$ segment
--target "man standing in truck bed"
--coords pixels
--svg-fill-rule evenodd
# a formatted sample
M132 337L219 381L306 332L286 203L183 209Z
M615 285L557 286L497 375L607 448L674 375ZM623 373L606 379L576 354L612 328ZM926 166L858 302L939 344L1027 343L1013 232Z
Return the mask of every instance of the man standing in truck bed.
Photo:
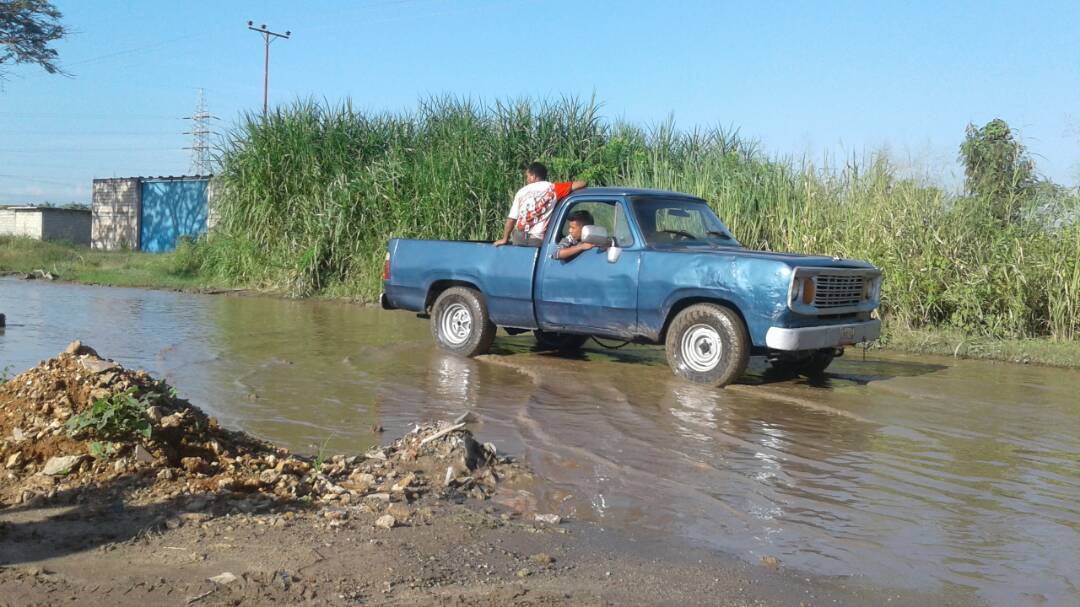
M546 165L534 161L526 170L526 184L516 194L506 221L502 238L494 242L497 247L510 243L520 246L540 246L546 232L551 214L559 200L567 196L571 192L586 186L584 181L561 182L555 183L548 182Z

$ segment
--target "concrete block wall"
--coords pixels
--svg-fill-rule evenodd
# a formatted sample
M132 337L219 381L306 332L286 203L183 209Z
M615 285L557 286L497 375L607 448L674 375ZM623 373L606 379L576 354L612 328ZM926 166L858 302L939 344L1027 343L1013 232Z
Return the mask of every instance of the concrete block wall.
M40 210L41 216L41 239L46 240L62 240L86 246L91 245L92 214L91 210L65 209L46 208Z
M13 236L27 237L40 240L42 236L42 214L36 209L16 209L15 214L14 229Z
M115 178L93 180L92 207L92 231L91 235L92 247L96 249L117 250L126 247L136 251L139 246L141 191L140 178Z
M221 189L221 183L219 178L209 178L207 189L207 230L212 230L220 219L220 215L215 205L215 200L219 194Z
M15 225L15 210L10 208L0 208L0 235L14 235Z

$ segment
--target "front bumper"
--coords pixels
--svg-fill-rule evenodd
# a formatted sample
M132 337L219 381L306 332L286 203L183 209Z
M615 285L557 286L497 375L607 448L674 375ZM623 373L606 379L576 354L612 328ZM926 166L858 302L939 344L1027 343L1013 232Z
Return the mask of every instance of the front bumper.
M766 344L768 348L785 351L811 350L840 347L877 339L881 333L880 320L875 319L855 323L799 328L770 327L766 335Z

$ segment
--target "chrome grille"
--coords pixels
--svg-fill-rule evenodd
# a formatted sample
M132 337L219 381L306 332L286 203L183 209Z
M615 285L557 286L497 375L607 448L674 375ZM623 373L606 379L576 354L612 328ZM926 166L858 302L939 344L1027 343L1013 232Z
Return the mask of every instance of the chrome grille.
M826 309L847 307L859 305L863 300L863 290L866 277L861 275L821 273L816 276L816 287L813 305L820 309Z

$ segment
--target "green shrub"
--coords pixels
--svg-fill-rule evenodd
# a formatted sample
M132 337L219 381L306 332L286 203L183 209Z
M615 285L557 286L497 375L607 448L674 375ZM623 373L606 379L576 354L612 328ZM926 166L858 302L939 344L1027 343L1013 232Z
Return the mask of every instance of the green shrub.
M134 397L134 390L129 390L95 400L89 408L69 419L66 424L69 434L74 437L88 435L103 441L126 441L137 437L150 438L152 430L151 425L145 413L149 403L146 398L141 400Z
M650 129L602 120L596 101L516 102L487 105L441 98L422 102L414 113L373 115L355 111L348 103L334 107L305 100L273 111L267 117L248 115L228 137L221 158L216 209L221 221L205 241L200 241L184 263L223 281L281 290L300 297L326 291L371 299L377 296L387 241L393 237L494 240L500 230L513 193L523 183L522 170L532 160L546 161L554 179L585 178L593 185L629 185L683 191L706 198L742 243L751 248L835 255L870 260L885 273L882 311L896 327L952 327L970 333L1000 337L1050 336L1061 340L1080 337L1080 203L1077 193L1056 191L1053 205L1029 196L1016 214L1020 221L1003 223L986 198L957 196L925 181L903 177L883 154L838 169L767 157L732 131L717 130L679 131L669 122Z

